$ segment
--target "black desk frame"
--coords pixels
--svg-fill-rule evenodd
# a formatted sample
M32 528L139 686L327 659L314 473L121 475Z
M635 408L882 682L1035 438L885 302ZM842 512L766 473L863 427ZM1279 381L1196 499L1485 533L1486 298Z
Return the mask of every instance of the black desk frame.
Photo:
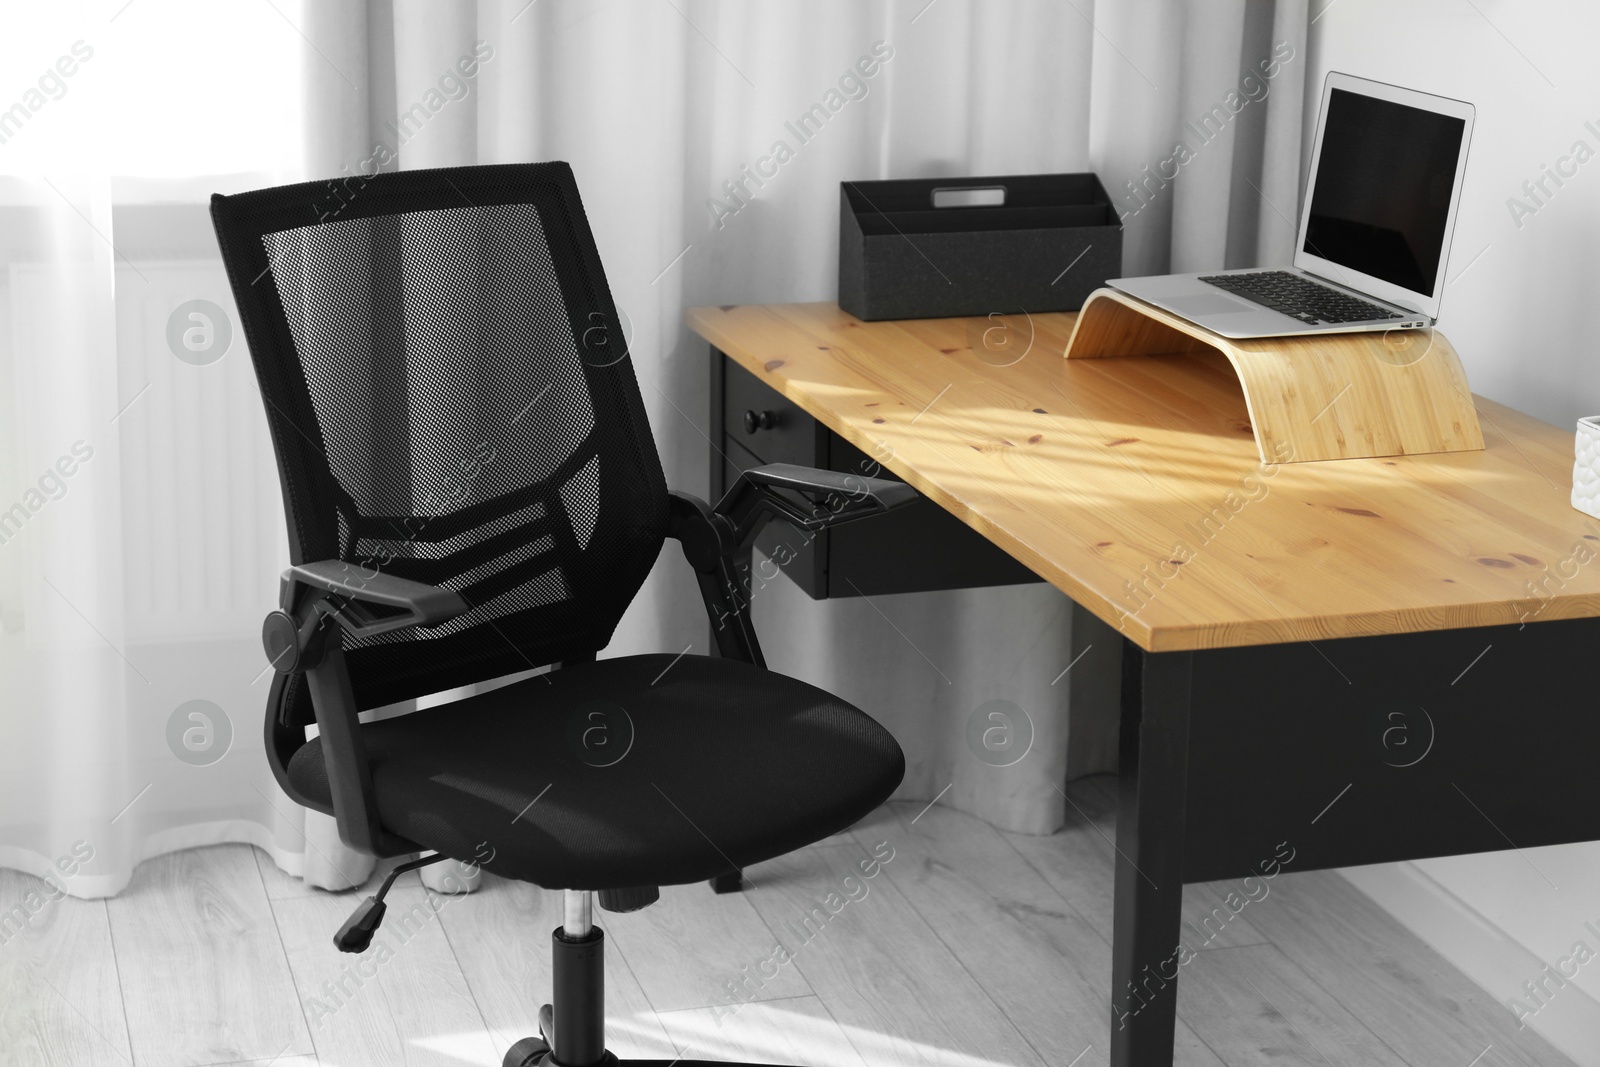
M1112 1067L1172 1067L1184 884L1263 876L1263 864L1291 872L1600 840L1600 809L1589 786L1600 758L1600 701L1584 696L1590 657L1600 657L1600 619L1538 621L1519 624L1197 651L1148 653L1124 638L1110 1031ZM712 441L728 451L724 354L711 347ZM730 467L714 448L710 484L720 486ZM769 389L763 403L791 405Z
M1600 755L1600 702L1584 693L1591 660L1600 652L1600 618L1190 652L1147 653L1125 641L1117 819L1111 1027L1113 1067L1170 1067L1173 1059L1183 884L1256 876L1287 847L1293 857L1280 868L1290 872L1600 839L1600 812L1591 785Z

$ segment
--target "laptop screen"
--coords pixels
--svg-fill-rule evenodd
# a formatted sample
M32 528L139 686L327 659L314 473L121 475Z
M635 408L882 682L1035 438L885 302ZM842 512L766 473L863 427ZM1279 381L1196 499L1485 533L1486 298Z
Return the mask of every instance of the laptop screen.
M1465 124L1463 119L1336 88L1330 92L1303 251L1425 296L1435 296Z

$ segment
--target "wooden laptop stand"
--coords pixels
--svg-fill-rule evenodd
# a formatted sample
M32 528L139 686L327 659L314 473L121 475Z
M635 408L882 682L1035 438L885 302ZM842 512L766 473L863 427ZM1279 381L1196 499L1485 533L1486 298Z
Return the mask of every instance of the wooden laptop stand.
M1079 314L1065 352L1066 358L1172 355L1216 350L1226 357L1239 378L1262 463L1293 462L1477 450L1485 447L1471 393L1455 350L1441 333L1432 329L1277 337L1243 340L1226 338L1112 288L1092 292Z

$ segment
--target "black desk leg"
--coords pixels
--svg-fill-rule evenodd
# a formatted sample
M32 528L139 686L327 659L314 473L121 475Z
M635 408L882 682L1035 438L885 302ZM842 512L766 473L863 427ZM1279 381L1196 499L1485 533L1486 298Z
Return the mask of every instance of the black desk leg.
M1120 740L1111 1015L1111 1067L1170 1067L1173 1061L1181 916L1190 690L1193 652L1147 653L1125 640Z

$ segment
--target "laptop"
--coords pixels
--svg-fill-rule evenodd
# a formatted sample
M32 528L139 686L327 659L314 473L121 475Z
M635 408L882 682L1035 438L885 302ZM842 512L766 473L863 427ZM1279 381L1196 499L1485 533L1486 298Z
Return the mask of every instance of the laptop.
M1472 104L1333 72L1328 74L1323 91L1315 145L1292 266L1110 280L1106 284L1222 335L1234 338L1422 328L1436 323L1474 117Z

